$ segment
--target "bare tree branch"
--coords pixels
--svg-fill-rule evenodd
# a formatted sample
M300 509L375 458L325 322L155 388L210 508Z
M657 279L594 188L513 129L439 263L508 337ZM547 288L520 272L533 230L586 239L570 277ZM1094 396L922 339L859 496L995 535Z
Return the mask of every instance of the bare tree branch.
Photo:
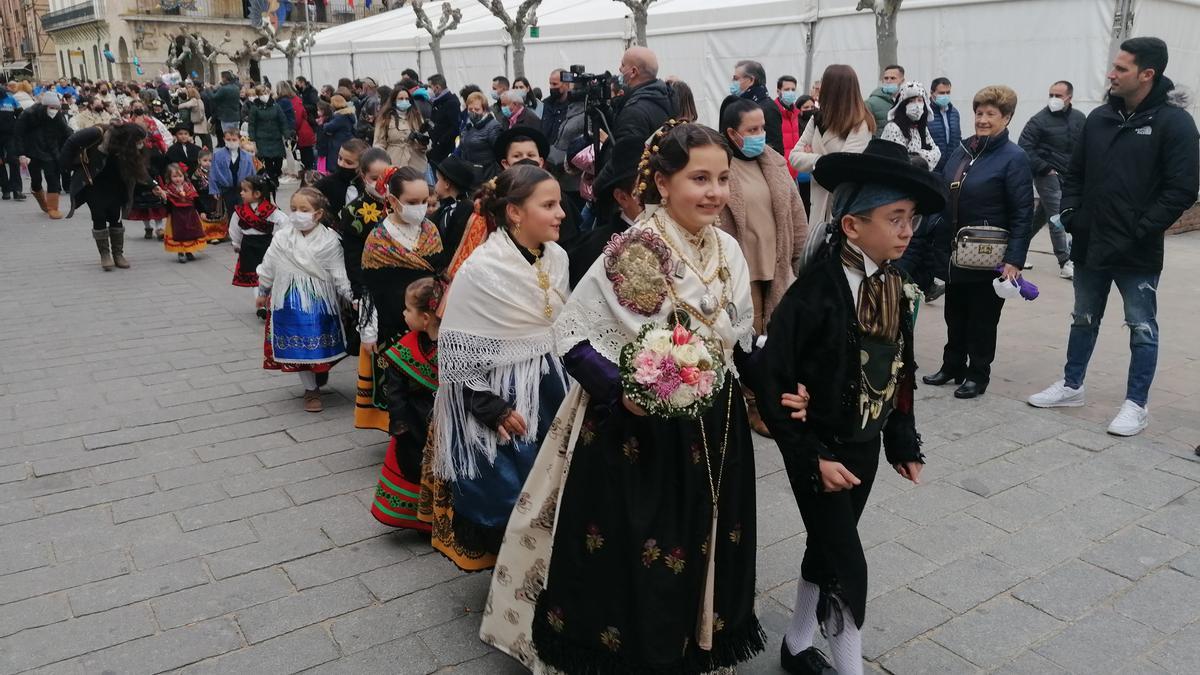
M642 46L647 46L647 40L646 29L648 21L648 14L649 6L657 0L616 0L626 6L632 11L635 25L635 44Z
M453 30L459 25L463 13L458 9L453 7L450 2L443 2L441 7L442 11L439 23L435 28L424 9L424 0L411 0L410 4L416 17L417 26L429 33L431 50L433 54L436 68L439 73L445 73L442 62L441 53L441 40L448 31Z
M536 11L542 0L525 0L518 6L515 17L509 15L501 0L476 0L487 10L500 20L511 41L513 49L513 65L515 77L524 77L524 58L525 50L524 41L526 30L537 23Z

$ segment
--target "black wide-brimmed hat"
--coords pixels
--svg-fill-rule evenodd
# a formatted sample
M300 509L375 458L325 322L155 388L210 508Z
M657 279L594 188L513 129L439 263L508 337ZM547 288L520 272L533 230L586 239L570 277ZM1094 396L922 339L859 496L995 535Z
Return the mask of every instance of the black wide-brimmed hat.
M841 184L879 185L900 191L910 196L916 203L916 212L927 215L940 212L946 204L947 194L940 178L929 170L913 165L910 161L906 149L896 143L879 139L872 139L863 153L832 153L819 159L813 171L813 177L821 186L833 193Z
M609 161L609 167L598 176L593 189L595 196L610 196L613 189L627 183L629 179L636 175L639 163L644 150L645 144L644 140L629 137L615 143Z
M474 188L478 180L476 171L474 166L465 160L452 155L447 157L440 162L435 164L435 171L445 177L447 181L463 191L468 192Z
M544 160L548 159L549 151L549 143L547 138L539 129L525 126L518 126L502 132L494 143L493 149L497 164L506 157L509 147L515 139L524 137L534 141L538 149L540 157Z

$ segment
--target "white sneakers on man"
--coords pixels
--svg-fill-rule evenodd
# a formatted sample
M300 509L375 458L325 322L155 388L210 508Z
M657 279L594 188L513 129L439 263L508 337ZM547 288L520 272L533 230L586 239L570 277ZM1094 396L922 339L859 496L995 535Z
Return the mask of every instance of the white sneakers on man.
M1077 389L1070 388L1065 385L1065 381L1060 380L1041 392L1030 396L1027 401L1029 405L1040 408L1067 407L1082 407L1085 403L1085 394L1083 386Z
M1074 273L1074 262L1069 260L1060 267L1060 278L1068 280L1073 279Z
M1126 437L1138 434L1148 426L1149 414L1148 409L1126 399L1117 415L1110 424L1107 430L1109 434Z

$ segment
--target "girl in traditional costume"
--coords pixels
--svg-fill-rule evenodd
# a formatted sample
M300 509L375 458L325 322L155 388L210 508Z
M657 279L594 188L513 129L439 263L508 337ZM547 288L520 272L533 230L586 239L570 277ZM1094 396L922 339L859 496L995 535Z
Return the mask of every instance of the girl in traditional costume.
M423 277L410 284L406 292L405 321L409 330L394 344L381 352L381 360L387 369L386 390L388 401L389 431L391 438L371 511L375 518L386 525L429 532L432 524L418 519L417 508L421 491L422 464L438 380L437 346L440 324L437 314L445 288L443 281L433 277Z
M267 178L255 174L241 181L241 202L234 209L229 226L229 232L233 247L238 256L231 285L252 288L258 286L257 268L262 261L271 242L275 226L288 223L288 217L275 206L266 196L270 190ZM266 310L260 307L258 313L260 318L266 318Z
M338 235L322 224L328 204L321 193L311 188L302 188L293 195L291 202L292 213L271 238L270 244L257 271L257 307L269 311L265 325L264 369L297 372L304 386L304 409L309 412L320 412L322 408L317 374L328 372L332 365L345 356L345 344L341 319L341 308L352 301L349 282L346 275Z
M212 152L208 150L201 150L197 160L197 166L190 179L198 194L197 205L204 231L204 237L209 244L216 244L228 238L228 216L225 211L223 201L217 196L210 194L209 189L210 175L213 158Z
M754 310L747 266L736 240L713 225L729 197L730 150L720 135L708 127L670 122L646 143L638 186L649 209L635 226L616 236L577 286L556 325L557 348L577 383L559 411L513 513L497 563L480 637L536 670L547 667L570 673L702 673L736 665L764 648L764 636L754 612L756 528L755 479L752 442L734 356L751 351ZM623 392L622 352L649 324L669 331L678 324L707 339L728 373L713 395L711 407L696 416L649 416Z
M181 263L196 259L194 254L206 248L205 233L197 207L199 195L196 189L187 179L185 166L181 164L171 164L167 171L168 182L165 188L168 216L164 240L164 247L167 252L177 254L177 260Z
M473 251L456 275L448 296L439 341L440 386L434 408L435 474L446 483L435 483L434 546L463 569L473 571L490 567L521 489L567 388L566 374L554 347L553 323L568 296L566 252L555 243L563 216L560 188L549 172L533 166L514 166L483 187L479 208L492 230L485 243Z
M387 349L407 331L404 317L407 286L418 278L432 275L444 267L446 258L437 229L426 217L429 187L423 174L410 167L392 167L388 166L373 184L374 199L385 205L387 210L367 235L361 257L361 273L364 289L361 302L359 382L356 400L355 427L388 431L387 398L384 383L387 368L378 353Z

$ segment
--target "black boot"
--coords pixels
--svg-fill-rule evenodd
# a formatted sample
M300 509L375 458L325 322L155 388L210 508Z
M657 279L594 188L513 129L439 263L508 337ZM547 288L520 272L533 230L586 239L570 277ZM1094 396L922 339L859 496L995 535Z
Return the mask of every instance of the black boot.
M2 195L2 199L6 201L13 199L11 193L7 191L3 191Z
M19 191L13 193L13 199L17 201L25 201L28 197L23 193Z
M782 642L780 660L782 669L795 675L837 675L837 672L823 653L815 647L810 647L795 655L790 654L785 638Z
M952 381L956 384L961 384L966 380L964 376L943 366L940 370L933 374L925 376L921 379L925 384L933 386L939 386L944 385Z
M961 399L971 399L983 395L988 387L986 383L981 383L971 380L967 380L960 385L954 392L955 397Z

